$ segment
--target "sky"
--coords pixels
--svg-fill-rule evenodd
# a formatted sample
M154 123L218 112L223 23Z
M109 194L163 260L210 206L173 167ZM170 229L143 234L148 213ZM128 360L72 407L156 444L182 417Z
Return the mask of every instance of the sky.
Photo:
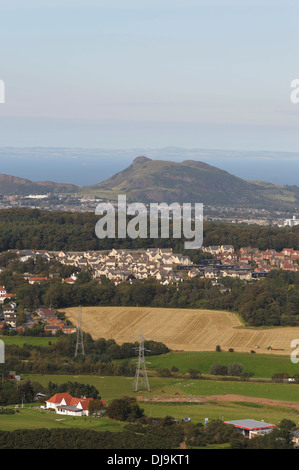
M299 0L238 0L234 1L168 0L71 0L11 0L7 2L0 0L0 79L5 82L5 103L0 105L0 147L42 146L120 148L177 146L187 148L231 149L299 152L298 126L299 122L299 106L290 102L290 82L299 77Z

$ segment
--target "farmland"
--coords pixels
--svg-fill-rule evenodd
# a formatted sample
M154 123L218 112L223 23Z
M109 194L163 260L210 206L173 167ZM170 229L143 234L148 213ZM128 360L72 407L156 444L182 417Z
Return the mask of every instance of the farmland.
M108 339L114 339L119 343L137 341L141 329L145 336L155 341L164 342L171 350L182 351L214 351L217 344L223 349L227 350L231 348L238 352L248 352L258 347L258 351L267 354L291 354L291 341L299 337L299 327L245 328L235 313L213 310L157 308L121 307L82 307L82 321L84 331L89 332L94 339L102 337ZM66 315L72 322L77 323L77 309L70 308L65 310ZM268 345L277 350L267 351Z
M151 391L147 392L138 393L137 396L147 398L178 398L207 397L219 395L240 395L255 398L291 402L299 406L299 385L295 384L245 382L241 381L203 380L185 380L173 378L166 378L150 377L150 384ZM82 375L78 376L64 375L24 375L23 379L38 382L42 385L46 386L49 381L59 384L69 381L75 381L86 384L92 384L98 389L101 396L107 402L124 395L132 396L136 396L136 392L132 392L132 384L133 378L121 377L103 377L91 375Z
M190 417L193 423L203 423L205 418L229 420L247 418L262 420L275 424L286 418L292 420L299 426L299 402L298 385L289 384L258 383L206 380L198 380L194 381L158 378L150 378L151 391L135 394L132 390L132 378L118 377L80 376L58 375L31 375L24 376L24 380L36 381L44 385L51 381L55 383L63 383L69 380L92 384L97 387L101 395L108 403L115 398L126 395L137 397L146 415L159 418L168 415L180 420L185 417ZM35 409L31 406L19 407L19 412L13 415L0 415L0 430L54 428L73 428L90 429L98 431L121 431L124 424L105 417L100 419L79 417L60 417L55 414ZM191 400L188 403L182 400Z

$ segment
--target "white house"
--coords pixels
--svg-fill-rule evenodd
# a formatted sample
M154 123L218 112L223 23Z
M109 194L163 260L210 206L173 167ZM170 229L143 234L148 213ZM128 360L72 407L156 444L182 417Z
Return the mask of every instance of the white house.
M46 409L54 409L57 414L65 415L78 416L89 416L89 404L94 398L88 398L84 397L78 398L72 397L69 393L65 392L66 393L57 393L46 401ZM101 401L106 408L106 403L102 400Z

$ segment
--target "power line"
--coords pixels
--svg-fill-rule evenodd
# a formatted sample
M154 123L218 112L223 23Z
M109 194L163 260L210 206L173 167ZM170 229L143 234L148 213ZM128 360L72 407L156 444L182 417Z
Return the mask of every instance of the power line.
M82 325L82 306L80 305L78 309L78 316L77 335L77 339L76 344L75 355L73 356L77 357L79 350L81 347L83 357L85 355L84 350L83 334Z
M142 388L148 391L150 391L149 381L148 380L146 368L145 356L145 352L149 352L151 351L145 349L144 344L144 339L145 339L142 331L140 332L139 343L138 352L138 357L136 370L135 377L133 383L133 390L137 392L138 389Z

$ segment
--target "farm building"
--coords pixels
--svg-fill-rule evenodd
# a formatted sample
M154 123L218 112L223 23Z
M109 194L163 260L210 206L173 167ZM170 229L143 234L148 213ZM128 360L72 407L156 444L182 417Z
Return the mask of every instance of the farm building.
M229 424L234 426L241 434L250 439L260 434L264 434L270 432L277 426L272 424L266 423L263 421L259 421L251 419L240 419L242 420L229 421L225 421L224 424Z

